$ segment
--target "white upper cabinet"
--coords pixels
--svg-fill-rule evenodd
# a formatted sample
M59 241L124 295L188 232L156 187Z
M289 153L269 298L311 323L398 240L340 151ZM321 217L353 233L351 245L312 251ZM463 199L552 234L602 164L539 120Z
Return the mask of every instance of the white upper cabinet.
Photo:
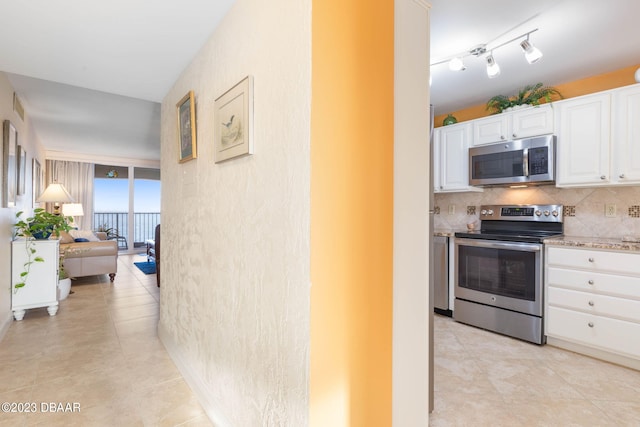
M481 188L473 187L469 186L468 169L469 169L468 150L470 142L471 132L471 122L461 123L442 127L434 129L434 155L433 159L434 175L434 192L452 192L475 191L482 191Z
M630 86L571 99L556 103L556 111L558 124L557 135L557 178L556 183L558 187L636 185L640 184L640 84Z
M556 131L557 137L557 172L556 185L560 187L565 186L591 186L608 184L610 180L609 157L610 132L611 125L610 114L611 94L607 92L560 101L555 103L555 109L558 126Z
M508 127L510 121L507 113L503 113L484 118L473 120L473 146L480 145L508 140L509 131Z
M553 133L554 129L554 117L552 104L544 104L539 106L525 108L518 110L502 113L473 121L473 135L472 146L480 145L547 134Z
M612 166L611 181L617 184L640 184L640 84L613 91L612 104Z

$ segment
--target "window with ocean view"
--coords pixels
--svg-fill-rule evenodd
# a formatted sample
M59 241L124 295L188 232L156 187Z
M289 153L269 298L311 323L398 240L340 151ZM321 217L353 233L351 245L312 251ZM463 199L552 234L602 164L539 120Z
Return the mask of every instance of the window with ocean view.
M159 169L132 167L115 167L103 165L96 165L94 184L94 228L109 230L109 238L117 240L119 249L129 251L144 250L146 239L153 239L155 227L160 221L160 191L161 185Z

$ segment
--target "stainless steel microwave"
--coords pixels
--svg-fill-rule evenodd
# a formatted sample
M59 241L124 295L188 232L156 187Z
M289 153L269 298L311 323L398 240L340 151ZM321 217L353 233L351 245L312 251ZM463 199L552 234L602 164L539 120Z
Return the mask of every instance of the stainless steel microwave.
M496 186L548 184L555 182L555 146L556 138L553 134L537 137L522 139L469 148L469 180L471 186Z

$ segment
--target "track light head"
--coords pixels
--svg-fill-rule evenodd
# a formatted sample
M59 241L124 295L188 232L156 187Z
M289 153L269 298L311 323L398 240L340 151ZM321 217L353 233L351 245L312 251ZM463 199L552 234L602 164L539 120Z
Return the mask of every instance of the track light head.
M491 53L486 57L487 63L487 74L489 78L493 78L497 77L500 73L500 68L499 66L493 57L492 53Z
M466 68L463 61L462 57L453 57L449 62L449 69L453 71L464 71Z
M541 59L543 55L541 51L529 43L528 38L520 43L521 47L525 53L525 57L528 63L532 64L536 62Z

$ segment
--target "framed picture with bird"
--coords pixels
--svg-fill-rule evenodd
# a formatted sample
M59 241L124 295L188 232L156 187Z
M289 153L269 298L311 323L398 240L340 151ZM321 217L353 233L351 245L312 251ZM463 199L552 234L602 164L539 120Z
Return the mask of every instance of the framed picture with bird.
M253 154L254 149L253 142L253 76L248 76L216 99L214 105L214 159L216 163L242 156Z
M179 144L179 161L180 163L197 158L196 157L196 122L194 92L190 90L177 104Z

